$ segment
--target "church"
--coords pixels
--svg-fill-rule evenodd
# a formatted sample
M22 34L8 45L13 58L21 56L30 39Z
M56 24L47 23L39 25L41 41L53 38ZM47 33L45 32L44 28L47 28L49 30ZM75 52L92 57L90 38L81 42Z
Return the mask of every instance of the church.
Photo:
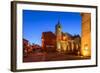
M41 36L42 42L42 49L44 49L49 52L51 51L52 52L57 51L55 52L64 53L79 54L81 46L81 37L79 35L75 35L73 36L70 34L66 32L64 32L62 31L62 27L60 21L58 21L55 27L55 33L51 32L52 31L44 32L42 34L42 38Z

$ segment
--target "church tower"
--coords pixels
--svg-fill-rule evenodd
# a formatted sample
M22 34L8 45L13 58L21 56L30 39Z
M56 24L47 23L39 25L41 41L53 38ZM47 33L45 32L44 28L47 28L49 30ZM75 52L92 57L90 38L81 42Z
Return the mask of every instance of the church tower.
M62 34L62 30L60 22L58 21L57 25L55 27L56 39L56 47L58 52L61 52L61 42Z

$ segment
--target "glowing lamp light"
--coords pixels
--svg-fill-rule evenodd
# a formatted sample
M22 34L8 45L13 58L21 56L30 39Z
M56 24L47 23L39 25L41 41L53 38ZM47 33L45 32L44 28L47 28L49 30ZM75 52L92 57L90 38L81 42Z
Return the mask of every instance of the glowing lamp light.
M44 39L41 40L44 41Z
M66 40L66 36L63 36L63 40Z
M89 50L88 45L85 45L84 49L83 50L83 56L88 56L89 55L89 51L88 48Z
M88 46L85 46L84 50L87 51L88 51Z

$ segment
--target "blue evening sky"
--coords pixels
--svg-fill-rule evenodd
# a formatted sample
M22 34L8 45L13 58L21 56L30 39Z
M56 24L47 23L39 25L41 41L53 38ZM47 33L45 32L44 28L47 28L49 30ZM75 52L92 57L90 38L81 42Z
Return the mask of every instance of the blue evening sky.
M39 11L27 10L23 10L23 38L27 39L30 43L33 43L41 45L41 40L42 32L53 31L51 32L55 33L55 26L58 22L59 19L60 22L62 27L62 31L65 32L67 32L73 35L77 34L81 35L81 18L80 13L70 12L61 12L45 11Z

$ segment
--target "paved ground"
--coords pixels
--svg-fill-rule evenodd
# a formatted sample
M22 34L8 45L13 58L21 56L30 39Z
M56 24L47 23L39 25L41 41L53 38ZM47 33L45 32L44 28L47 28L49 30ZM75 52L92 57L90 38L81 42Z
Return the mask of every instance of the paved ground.
M45 53L41 52L43 53L39 52L41 53L32 53L28 56L23 58L23 61L26 62L33 62L46 61L55 61L68 60L77 60L86 59L90 59L90 57L86 57L73 55L70 55L62 53Z

